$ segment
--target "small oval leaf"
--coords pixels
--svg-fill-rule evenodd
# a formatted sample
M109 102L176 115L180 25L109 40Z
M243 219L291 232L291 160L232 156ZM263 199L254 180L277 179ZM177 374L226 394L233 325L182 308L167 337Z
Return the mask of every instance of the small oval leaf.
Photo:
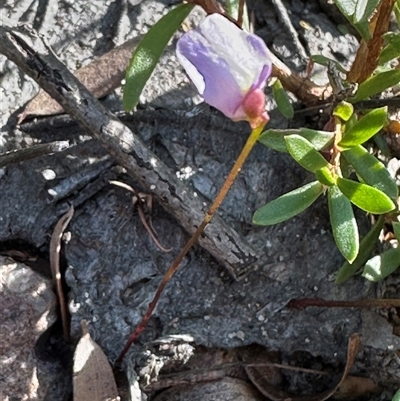
M394 395L391 401L400 401L400 388Z
M345 17L350 18L352 17L355 12L355 11L357 0L334 0L334 2L339 9Z
M301 128L299 135L309 141L316 150L319 151L323 150L332 144L335 136L335 132L326 131L314 130L306 128Z
M360 34L363 39L367 42L372 38L371 30L370 29L369 22L367 21L363 21L359 23L353 23L353 25Z
M342 13L357 30L360 34L364 40L368 42L371 37L371 34L368 21L355 22L355 17L354 17L356 9L357 0L333 0Z
M332 63L334 64L337 70L345 74L347 74L347 72L338 61L335 60L324 56L322 55L311 55L310 58L310 60L314 61L316 63L324 66L327 67Z
M290 129L286 130L274 129L270 129L263 132L258 140L263 144L268 147L272 149L276 150L280 152L288 152L286 145L285 136L292 135L297 135L301 136L309 141L313 146L316 150L320 150L324 149L332 143L335 135L333 132L325 131L321 131L304 128L300 129Z
M391 151L388 144L380 132L373 137L375 143L382 155L389 159L391 159L392 156Z
M137 105L141 93L146 83L150 77L164 50L172 36L179 28L185 19L194 8L194 4L181 4L164 16L154 25L149 30L137 47L133 55L126 73L126 83L124 87L123 104L126 111L130 110Z
M367 212L375 214L382 214L387 213L395 209L395 204L385 193L371 186L346 179L338 177L337 180L337 184L342 193L354 204L361 209Z
M360 84L356 93L354 97L348 100L353 103L358 102L367 98L373 95L380 93L393 86L398 84L400 81L400 70L391 70L389 71L381 72L369 78Z
M400 264L400 248L390 249L370 259L366 264L363 271L362 276L368 280L373 282L377 282L382 280L391 274L399 268Z
M356 5L354 17L353 19L354 23L358 23L362 22L367 21L372 14L380 0L358 0Z
M351 117L353 115L354 109L353 105L350 103L343 101L342 100L335 108L332 114L340 118L344 121L348 121Z
M263 132L260 136L258 140L262 144L274 150L281 152L288 153L286 145L285 136L296 134L299 135L300 133L300 129L289 129L285 130L277 129L270 129Z
M253 223L260 225L273 225L284 221L297 215L309 207L323 192L324 188L322 184L316 181L285 194L265 205L256 211L253 217Z
M379 132L382 127L386 124L387 120L387 107L382 107L371 111L364 116L356 123L344 133L343 138L337 145L343 149L344 149L359 145L365 142L369 139L374 135Z
M332 186L328 188L328 200L330 219L334 238L339 250L348 262L352 263L357 257L359 249L359 239L358 228L350 201L344 196L337 186Z
M387 43L387 44L383 49L380 54L379 59L379 65L382 65L400 56L400 34L398 33L388 32L388 33L384 35L384 38Z
M319 182L321 182L323 185L330 186L336 185L337 176L333 174L331 170L327 167L322 167L324 168L315 171L315 175Z
M352 264L347 261L342 265L338 272L336 279L336 284L341 284L345 282L353 276L365 263L368 259L375 247L378 238L383 226L384 222L384 217L381 215L376 223L360 242L359 252L357 257Z
M272 86L274 99L275 99L278 109L286 119L292 119L294 115L294 110L289 98L282 85L279 79L276 79L276 80Z
M298 135L290 135L285 137L286 145L289 153L301 166L309 171L314 172L324 167L329 167L330 165L328 161L316 150L314 148L311 143L304 138Z
M359 145L341 153L351 165L359 176L365 183L374 187L380 190L389 196L391 199L396 200L398 196L398 187L383 164L366 150L365 148Z

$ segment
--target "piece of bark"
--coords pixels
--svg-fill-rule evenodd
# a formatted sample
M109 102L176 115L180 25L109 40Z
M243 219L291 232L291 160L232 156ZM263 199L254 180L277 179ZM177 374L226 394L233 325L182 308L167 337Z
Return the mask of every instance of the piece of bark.
M361 83L371 76L378 65L379 57L384 44L384 36L388 31L392 12L395 0L384 0L386 1L381 1L377 9L377 13L373 17L370 23L370 28L373 33L372 37L369 41L361 40L360 46L357 52L356 57L347 76L347 81L352 82Z
M55 142L47 143L43 144L35 145L31 147L22 149L14 150L1 154L0 155L0 167L6 166L10 164L16 163L45 155L51 154L65 150L69 147L69 141L57 141Z
M273 65L272 75L276 77L281 81L284 88L291 92L300 100L309 105L313 105L322 101L326 101L332 97L332 88L330 85L322 86L315 85L312 81L293 72L280 60L273 54L271 52L271 57Z
M167 212L174 216L187 232L192 234L203 219L205 206L176 176L162 161L147 148L137 136L98 101L53 54L41 39L32 32L21 32L0 26L0 52L16 64L62 105L65 111L83 127L90 135L99 140L102 145L128 173L141 184L146 192L153 193ZM259 261L260 257L238 233L226 224L222 218L216 215L199 240L199 244L204 248L229 270L233 277L237 279L244 276L252 265Z

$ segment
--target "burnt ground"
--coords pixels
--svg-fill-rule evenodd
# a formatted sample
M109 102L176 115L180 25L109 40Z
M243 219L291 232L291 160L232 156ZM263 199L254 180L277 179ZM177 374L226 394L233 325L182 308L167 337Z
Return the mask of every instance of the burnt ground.
M311 181L311 177L286 155L277 153L257 144L219 213L260 255L259 262L238 282L205 251L197 245L190 251L181 269L168 286L148 327L129 354L124 368L130 377L133 397L140 399L139 390L135 390L135 376L156 359L158 368L169 360L158 355L150 343L164 336L185 335L182 342L197 347L230 349L255 344L279 353L281 362L339 373L345 365L347 340L354 333L361 333L362 345L351 373L369 378L380 384L383 391L369 399L390 400L399 383L398 355L399 339L393 333L386 311L327 308L310 308L302 311L288 309L286 305L290 299L315 297L340 300L352 300L363 298L398 297L396 275L377 285L358 277L341 286L334 285L334 277L343 260L333 242L325 198L321 198L308 210L290 221L266 229L251 225L251 214L260 206L286 192ZM45 117L15 127L15 117L22 105L36 93L37 86L1 55L0 59L1 111L0 149L4 151L56 140L69 140L71 147L65 151L12 165L0 170L0 247L2 251L16 249L48 259L49 238L56 222L72 201L77 208L68 229L71 235L63 255L73 337L79 339L81 319L89 321L92 335L111 361L115 360L132 330L138 323L170 263L188 238L183 229L154 200L152 221L160 241L171 253L163 253L148 236L126 191L107 184L110 177L126 182L139 190L144 190L112 161L104 149L67 116ZM175 59L173 41L143 93L137 113L120 117L173 172L207 204L213 199L246 139L248 126L229 122L215 110L197 105L200 100ZM5 25L15 26L19 21L30 24L46 37L60 59L73 70L147 29L171 6L167 2L145 1L70 1L52 0L33 2L23 0L3 3L0 8ZM304 72L309 55L322 53L348 65L357 48L357 40L351 33L343 34L337 27L345 22L323 2L294 0L285 2L294 32L273 6L261 1L251 1L248 8L254 12L256 29L272 51L294 71ZM298 117L291 121L283 119L270 101L271 127L280 128L308 126L321 128L321 116ZM295 395L319 392L326 383L312 384L303 376L286 373L284 388ZM59 377L45 379L52 383L43 399L61 399L60 390L68 400L69 380L58 363ZM51 361L57 359L57 334L50 333L43 346L50 349ZM122 110L118 90L103 101L114 111ZM361 212L357 217L364 233L368 228L368 220ZM326 80L322 67L313 76L319 82ZM69 366L66 355L63 366Z

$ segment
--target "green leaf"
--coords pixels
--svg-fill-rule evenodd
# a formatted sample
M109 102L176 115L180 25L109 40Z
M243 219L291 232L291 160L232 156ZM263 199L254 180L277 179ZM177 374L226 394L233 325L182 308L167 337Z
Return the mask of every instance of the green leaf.
M349 21L357 30L361 35L363 39L367 41L371 38L371 34L369 29L369 25L368 21L364 21L358 22L355 19L355 15L357 3L357 0L333 0L339 9L343 14Z
M329 167L324 167L320 169L315 171L315 175L319 182L323 184L323 185L330 186L336 185L337 176L333 174Z
M400 390L398 390L395 394L392 399L392 401L400 401ZM400 20L400 15L399 17ZM400 12L398 13L400 14Z
M400 34L398 33L388 32L390 33L385 34L384 37L387 43L386 45L381 52L379 58L379 65L382 65L400 56Z
M342 100L335 108L333 112L333 115L338 117L340 118L344 121L348 121L351 117L353 115L354 109L353 105L350 103L343 101Z
M358 0L334 0L334 2L339 9L345 17L350 18L352 17L355 12L357 1Z
M358 0L356 5L354 17L353 19L354 23L357 23L367 21L372 14L376 7L380 1L381 0Z
M259 141L266 146L272 149L276 150L280 152L288 152L286 145L285 136L292 135L297 135L301 136L309 141L313 146L317 150L321 150L327 147L333 142L334 136L334 132L312 130L310 129L303 128L301 129L290 129L286 130L272 129L264 131L260 136Z
M354 169L349 163L346 158L343 157L343 152L341 152L340 157L340 169L342 173L342 177L345 178L350 178L351 174L353 173Z
M369 26L369 22L367 21L363 21L359 23L353 23L353 25L360 34L363 39L367 42L372 38L371 32Z
M338 272L336 279L336 284L341 284L345 282L349 279L365 264L375 247L378 238L383 226L384 222L384 217L381 215L376 223L361 241L360 243L358 256L351 265L347 260L343 265L342 265Z
M391 199L396 200L398 196L398 187L383 164L366 150L361 144L341 153L350 164L351 164L358 175L364 182L380 190L390 197Z
M341 64L335 60L324 56L322 55L312 55L311 54L310 59L316 63L324 66L327 67L332 63L334 64L337 70L345 74L348 72L343 68Z
M391 158L391 151L386 141L383 137L381 133L379 133L374 136L374 141L382 155L388 158Z
M400 248L394 248L386 251L381 254L369 259L365 266L362 275L364 277L368 280L373 282L377 282L382 280L397 270L400 265Z
M398 222L392 222L392 223L394 234L397 240L400 241L400 223Z
M284 117L289 119L293 118L294 114L294 110L289 98L284 89L279 79L276 79L276 80L272 86L274 98L277 104L278 109L282 114Z
M329 167L329 162L313 147L311 143L304 138L298 135L290 135L285 137L287 148L290 154L301 166L309 171L314 172L324 167Z
M397 24L400 26L400 5L398 0L396 0L395 4L393 9ZM400 401L400 397L399 396L399 401Z
M354 204L361 209L367 212L375 214L382 214L387 213L395 209L395 204L386 194L375 188L365 184L360 183L339 177L337 179L337 184L342 193Z
M400 81L400 70L390 70L375 75L369 78L360 84L356 93L353 98L348 100L353 103L358 102L374 95L379 94L392 86L397 85Z
M149 30L137 47L132 57L126 73L126 83L124 87L123 102L124 108L128 111L137 105L141 93L146 83L150 77L164 50L172 36L179 28L185 19L194 8L194 4L182 4L177 7L164 16L154 25Z
M255 224L268 226L276 224L292 218L306 209L323 193L324 189L323 185L316 181L285 194L265 205L256 211L253 217L253 223Z
M281 152L287 153L287 149L286 145L285 136L296 134L299 135L300 133L300 129L289 129L285 130L277 129L270 129L263 132L259 137L258 141L264 145L274 150Z
M346 132L350 130L358 121L357 114L355 113L353 113L349 120L345 122L344 128L344 132Z
M337 186L332 186L328 188L328 200L330 219L334 238L339 250L345 258L345 259L351 263L356 259L359 249L359 237L357 224L354 215L351 203L342 193Z
M387 120L387 107L382 107L371 111L361 118L360 120L344 133L342 140L337 145L343 149L344 149L359 145L365 142L369 139L374 135L379 132L382 127L386 124Z

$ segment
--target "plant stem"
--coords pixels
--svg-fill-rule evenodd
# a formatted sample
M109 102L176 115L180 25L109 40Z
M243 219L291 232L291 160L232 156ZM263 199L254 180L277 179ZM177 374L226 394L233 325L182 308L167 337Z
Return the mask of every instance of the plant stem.
M122 351L116 361L117 366L122 360L132 344L138 337L145 328L167 284L178 269L183 259L202 233L205 228L211 220L216 211L221 204L243 165L250 152L257 141L264 128L265 124L263 124L258 127L254 128L249 137L216 198L211 206L208 210L202 222L193 234L182 250L173 262L163 278L143 318L129 338Z
M288 308L297 309L304 309L308 307L340 308L381 308L385 309L396 308L400 307L400 299L361 299L352 301L334 300L327 300L320 298L304 298L300 299L291 299L287 305Z

